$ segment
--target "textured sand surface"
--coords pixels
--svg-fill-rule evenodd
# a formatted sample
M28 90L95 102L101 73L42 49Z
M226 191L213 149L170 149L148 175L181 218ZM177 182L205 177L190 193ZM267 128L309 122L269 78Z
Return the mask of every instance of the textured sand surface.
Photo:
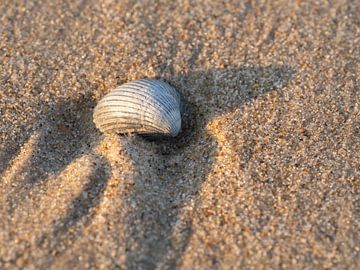
M264 1L140 1L90 0L14 1L2 0L0 4L0 269L300 269L358 269L360 262L360 15L360 1ZM137 137L103 136L92 124L92 110L98 100L119 84L144 77L162 78L177 88L187 100L187 114L183 134L172 141L149 142Z

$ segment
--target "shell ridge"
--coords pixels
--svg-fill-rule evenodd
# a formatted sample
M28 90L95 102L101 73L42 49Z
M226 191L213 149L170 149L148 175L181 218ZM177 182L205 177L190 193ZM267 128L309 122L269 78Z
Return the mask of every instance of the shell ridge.
M130 112L118 111L112 111L110 112L105 112L100 115L97 116L98 121L100 121L103 119L109 119L116 118L121 119L119 118L129 119L133 119L132 117L122 115L125 114L131 115L142 116L139 114L135 114ZM148 117L144 117L143 122L150 123L155 124L153 125L159 126L156 122L152 121L155 118Z
M155 115L159 114L156 112L161 111L162 108L155 103L150 101L145 100L141 100L143 101L143 103L137 103L133 101L133 96L127 96L124 95L120 96L110 96L113 97L119 97L115 99L113 98L109 99L104 102L100 104L99 102L99 106L100 105L94 114L96 116L101 112L103 108L108 107L117 106L115 105L110 105L110 102L116 102L127 103L136 105L140 108L144 107L148 109L146 111L150 114ZM130 99L131 100L121 98L126 97ZM159 117L154 117L154 119L158 119L159 121ZM144 106L144 104L150 106ZM149 108L153 108L150 111ZM129 108L134 108L132 107L126 107Z
M163 81L151 79L143 79L126 83L117 87L102 98L95 108L93 116L95 125L103 132L132 133L132 132L144 134L159 134L175 136L178 134L181 128L181 111L182 101L181 96L174 87Z
M143 79L138 81L139 85L142 82L146 82L153 86L157 86L164 90L161 92L161 96L159 96L159 99L164 98L165 104L173 102L179 104L179 100L180 96L173 87L161 81L157 81L149 79ZM168 110L169 106L164 106L163 109L166 115L162 115L163 119L170 125L176 121L174 116L172 116L171 111L172 110ZM173 118L171 119L173 120L169 123L166 121L167 117ZM178 105L178 109L180 110L180 108ZM134 84L136 83L138 82L134 82ZM156 88L154 87L154 89L158 89ZM173 95L175 94L176 96Z
M171 122L167 121L168 117L172 117L170 113L171 109L169 109L169 105L173 103L177 104L177 100L165 89L166 90L159 92L158 90L157 93L161 93L159 95L154 97L154 96L149 94L148 97L152 99L151 106L155 106L156 102L158 102L163 106L157 106L157 109L163 113L160 113L161 119L162 120L159 120L165 124L169 125L171 125ZM134 87L129 87L134 90L137 90L142 87L144 87L148 85L139 85L135 82L133 83ZM135 87L137 85L140 87ZM128 88L127 86L126 91ZM122 89L125 90L125 89L126 88Z
M142 125L135 123L120 123L116 121L110 121L105 123L101 126L103 127L105 131L109 130L108 127L115 127L113 126L121 127L126 131L122 133L127 133L127 130L135 128L149 128L155 131L160 132L164 132L164 130L160 129L157 127L146 125Z
M139 84L144 83L144 85L149 86L153 86L153 88L149 87L150 88L154 91L158 88L160 88L163 90L159 93L162 95L169 95L171 98L172 99L177 102L178 100L178 94L174 88L169 85L166 85L165 82L160 81L156 81L147 79L148 80L141 80L138 82Z
M141 127L145 127L153 129L158 131L167 132L167 130L165 130L156 126L146 123L147 124L142 124L131 122L121 122L117 121L120 119L116 118L112 118L114 119L107 119L107 121L106 122L102 122L102 127L107 127L105 126L113 124L115 123L120 126L122 125L125 127L130 126L128 125L136 126L134 125Z
M144 97L144 98L147 102L151 104L151 102L153 107L154 102L159 101L159 98L155 98L154 96L148 94L145 96L140 94L140 96ZM160 110L167 107L167 104L162 102L158 102L163 106L158 106L156 107ZM127 89L122 89L122 92L126 92L131 93L135 95L139 95L138 92L136 92L128 91L129 88L126 88ZM115 96L119 96L119 95L112 94L112 95L107 96L109 97ZM130 88L130 89L134 90L138 90L138 88ZM127 96L130 97L134 97L132 96ZM145 91L144 93L146 93ZM124 96L123 94L122 96ZM149 101L150 100L152 101Z
M127 117L121 115L132 115L136 116L136 118L141 120L142 118L147 120L155 125L160 126L164 129L164 125L159 125L159 119L155 113L152 113L148 111L143 111L144 114L138 113L135 111L130 111L125 109L125 108L130 109L134 109L134 106L126 106L122 105L121 107L116 110L115 109L119 106L117 105L113 105L108 104L104 105L96 111L96 118L100 121L105 118L106 118L106 115L115 115L113 116L119 118L123 117ZM133 103L131 100L127 103L133 104L140 105L139 103ZM109 111L106 111L106 109L110 109L108 108L113 108ZM165 121L164 124L166 124Z
M140 87L148 87L155 92L158 88L158 87L162 89L161 93L158 91L156 92L160 93L158 100L159 101L163 104L161 117L163 118L162 122L166 121L165 122L169 127L171 130L173 125L176 125L177 121L175 116L173 115L172 111L173 109L168 110L166 109L170 107L168 105L172 102L177 105L176 109L180 110L180 106L179 105L178 100L180 96L173 87L172 87L164 82L158 83L161 81L157 81L146 79L145 79L133 82L134 85L138 85ZM174 95L175 92L176 98Z

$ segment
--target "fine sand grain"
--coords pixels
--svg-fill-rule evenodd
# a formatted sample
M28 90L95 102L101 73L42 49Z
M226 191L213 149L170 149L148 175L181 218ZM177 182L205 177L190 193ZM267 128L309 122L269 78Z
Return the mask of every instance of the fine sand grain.
M360 262L360 15L360 2L348 0L326 1L205 1L98 1L94 0L10 1L0 1L0 269L347 269L358 269ZM92 111L96 103L116 85L144 77L164 79L177 88L187 100L183 132L176 139L151 142L138 137L103 136L92 123Z

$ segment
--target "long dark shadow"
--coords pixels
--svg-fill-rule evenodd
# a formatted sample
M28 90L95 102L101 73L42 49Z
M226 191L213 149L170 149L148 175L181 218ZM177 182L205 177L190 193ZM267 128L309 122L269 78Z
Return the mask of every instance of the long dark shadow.
M41 262L40 268L45 269L49 269L56 259L59 256L68 250L75 243L77 239L83 235L83 228L88 226L91 224L93 217L91 210L98 206L101 201L102 196L106 188L108 179L110 178L111 171L110 166L106 159L100 155L95 155L92 161L92 170L89 177L87 177L87 182L82 189L79 196L75 197L69 205L69 210L67 214L54 222L54 226L52 230L49 234L45 234L40 237L38 241L38 246L53 256L47 256L47 259ZM80 223L81 221L81 226L76 226Z
M80 194L70 202L66 215L54 221L54 226L51 232L40 236L37 241L37 245L48 253L47 259L41 262L40 268L49 268L53 261L58 257L53 254L59 255L72 246L82 234L81 228L88 226L93 219L91 210L99 205L111 173L110 165L104 157L94 152L101 137L100 133L95 127L92 120L92 114L95 103L90 93L73 98L63 99L54 104L49 105L48 111L41 116L35 131L39 134L34 146L34 151L26 167L19 173L26 176L22 182L18 182L7 194L7 207L9 216L15 214L17 210L24 211L17 205L31 202L30 194L34 191L37 186L41 186L49 177L59 175L74 159L90 153L92 157L91 166L92 170ZM80 221L82 226L77 226Z
M168 269L174 269L186 248L192 232L191 218L185 220L180 220L180 214L183 207L191 200L196 201L202 186L213 166L217 147L217 140L207 132L206 127L215 117L220 116L244 105L270 91L280 91L290 80L294 72L290 67L274 65L263 67L243 67L219 70L219 69L169 76L165 75L165 79L182 93L186 101L186 114L184 118L184 129L179 137L161 141L147 142L152 149L154 164L150 174L144 168L138 167L139 175L135 182L130 201L138 207L127 218L127 229L128 241L126 265L128 269L154 269L158 267ZM134 164L141 164L141 155L134 155ZM140 151L138 144L134 143L132 151ZM230 89L232 94L222 91L222 89ZM174 234L176 229L176 239Z
M152 154L151 160L157 160L152 165L151 172L141 166L144 157L136 154L132 157L139 173L128 201L134 203L138 207L126 217L127 253L126 266L131 269L175 268L186 248L192 232L191 218L183 220L180 215L184 206L192 200L196 200L203 184L212 169L217 148L217 141L207 132L206 127L214 118L238 108L270 91L280 91L288 82L294 72L290 67L273 65L265 67L246 67L210 70L172 76L163 75L162 77L177 88L184 95L186 111L184 118L183 132L177 138L151 142L136 138L143 143L131 145L133 152L142 152L141 145L145 145ZM25 201L34 187L43 183L49 175L58 174L70 164L74 159L92 151L100 138L100 134L88 136L97 132L92 122L92 110L95 104L90 94L72 99L61 100L40 118L37 130L39 136L27 170L27 177L8 193L7 202L10 216L16 209L17 204ZM76 198L71 202L67 215L57 220L51 233L40 237L39 246L61 255L64 247L69 248L82 233L77 230L70 230L81 221L87 224L91 222L91 210L99 204L109 178L110 170L108 162L101 156L94 155L95 166L83 190L89 196ZM57 257L51 256L48 261L49 265ZM230 89L232 94L222 91L222 89ZM176 233L177 241L173 239Z
M89 94L77 96L77 98L61 100L54 105L50 105L48 111L41 116L35 132L39 134L35 144L33 153L29 162L24 170L18 173L25 175L24 180L16 184L8 193L7 198L9 214L13 214L16 209L18 204L26 201L30 193L37 185L41 185L49 176L58 174L65 168L75 159L83 154L89 152L95 143L93 137L88 134L94 134L95 127L92 122L92 109L94 106L94 101Z

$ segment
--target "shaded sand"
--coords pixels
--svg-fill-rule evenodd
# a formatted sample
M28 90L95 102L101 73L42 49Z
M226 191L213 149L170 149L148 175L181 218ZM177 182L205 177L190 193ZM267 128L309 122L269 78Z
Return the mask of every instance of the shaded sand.
M356 269L359 264L360 182L360 64L360 5L358 1L226 1L90 1L1 1L0 9L0 269L301 269ZM137 137L103 136L92 124L92 110L98 100L118 84L145 77L162 78L177 88L187 100L183 132L178 138L166 141L150 142Z

